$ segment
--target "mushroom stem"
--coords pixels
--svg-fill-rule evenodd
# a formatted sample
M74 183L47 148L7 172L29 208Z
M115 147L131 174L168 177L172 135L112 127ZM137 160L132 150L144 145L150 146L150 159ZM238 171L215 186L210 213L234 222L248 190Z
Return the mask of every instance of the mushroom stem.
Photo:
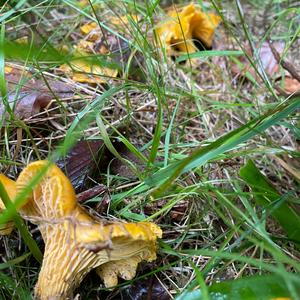
M53 299L57 300L62 299L73 299L72 295L74 288L78 286L87 273L98 265L102 263L98 258L96 254L83 247L80 247L77 241L71 238L69 233L65 231L60 223L59 225L50 226L43 230L43 237L46 241L45 246L45 250L43 262L35 289L35 293L38 298L42 300ZM108 256L103 255L103 263L108 260Z

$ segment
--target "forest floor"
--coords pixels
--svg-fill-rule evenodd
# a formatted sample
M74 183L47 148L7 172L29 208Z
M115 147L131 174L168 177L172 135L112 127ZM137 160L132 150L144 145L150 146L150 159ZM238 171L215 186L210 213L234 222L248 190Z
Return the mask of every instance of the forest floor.
M164 231L158 242L157 259L139 264L136 275L132 280L120 280L114 289L107 289L95 272L91 271L71 296L75 299L253 299L300 299L300 238L300 131L299 108L300 104L299 7L291 1L200 1L192 7L190 15L182 13L190 3L180 0L176 5L170 1L5 1L0 11L0 82L2 101L0 105L1 127L0 152L1 172L15 181L29 162L47 159L55 162L66 174L75 188L78 200L92 215L108 221L122 220L128 222L152 221ZM0 237L0 299L31 299L40 268L19 231L15 229L11 234ZM42 252L45 245L36 226L26 221L28 231Z

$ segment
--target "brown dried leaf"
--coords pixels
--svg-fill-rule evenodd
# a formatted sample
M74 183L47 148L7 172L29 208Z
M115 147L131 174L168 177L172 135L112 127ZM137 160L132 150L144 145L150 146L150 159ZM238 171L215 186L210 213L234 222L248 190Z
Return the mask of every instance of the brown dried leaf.
M291 94L298 93L300 92L300 82L298 80L288 76L286 76L284 80L283 88L285 93L289 95Z
M15 91L16 87L22 84L22 89L21 87L22 92L34 92L47 93L51 94L54 99L54 95L58 97L69 97L73 94L73 90L66 84L57 80L46 78L46 82L42 79L38 79L29 72L24 72L20 69L9 67L5 67L5 78L7 83L7 87L8 91Z
M273 54L269 44L268 42L264 42L260 48L258 49L258 53L262 63L262 66L266 73L270 76L272 76L279 71L279 66L277 61ZM285 46L285 42L279 41L272 43L272 44L279 54L282 54Z
M14 110L14 115L18 118L23 119L27 119L35 115L50 104L51 100L57 97L61 98L65 97L69 97L74 94L66 84L51 79L47 79L47 83L43 80L34 78L29 72L22 72L22 70L10 67L5 67L5 78L7 83L8 93L8 101L10 108ZM1 101L0 106L0 117L6 112L6 108L1 97L0 98ZM15 91L21 83L21 89L17 94Z
M113 173L120 176L130 179L134 179L137 178L137 174L131 169L129 165L117 158L115 158L111 164L111 168ZM119 145L117 151L118 149L118 152L122 157L123 158L129 161L136 167L139 172L141 172L144 170L144 166L141 160L138 158L124 146Z
M263 66L258 66L258 71L261 72L263 68L266 73L271 77L275 75L279 70L279 66L277 61L273 54L268 42L263 42L261 47L257 49L259 57ZM244 76L248 71L255 79L259 79L256 72L246 57L247 56L240 56L238 59L242 65L242 67L237 64L233 64L231 68L233 75ZM282 54L285 46L284 42L279 41L272 44L279 54ZM249 44L245 44L245 50L248 55L253 56L252 50Z
M23 119L27 119L33 116L38 113L49 104L52 98L49 94L43 94L36 92L30 93L19 93L18 95L15 93L9 95L8 102L12 110L15 103L14 114L17 118ZM3 103L0 103L0 117L4 114L6 110Z
M62 169L66 174L77 192L82 191L85 186L87 177L92 170L97 166L97 155L100 149L103 145L103 140L82 140L77 143L68 153L64 158L60 159L57 163L58 167Z

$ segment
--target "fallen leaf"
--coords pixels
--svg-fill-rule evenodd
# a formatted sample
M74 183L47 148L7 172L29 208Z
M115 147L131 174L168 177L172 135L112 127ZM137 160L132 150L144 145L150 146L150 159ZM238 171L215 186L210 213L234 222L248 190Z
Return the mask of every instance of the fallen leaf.
M270 77L279 71L279 66L277 61L273 54L269 44L268 42L264 42L260 48L258 50L258 54L261 60L262 66L265 71ZM285 43L281 41L277 41L272 44L279 54L283 53L285 47ZM260 67L259 70L261 71Z
M300 82L298 80L288 76L286 76L283 81L282 88L284 92L288 95L290 95L296 93L298 94L300 91Z
M191 53L196 52L199 48L203 49L207 49L211 48L215 30L220 22L220 17L212 13L205 13L193 4L191 4L178 11L176 8L168 13L169 19L158 26L156 31L161 41L166 48L169 55L176 55L184 53Z
M111 165L111 169L112 173L129 179L133 179L137 178L137 174L131 169L129 165L117 158L116 158L112 161ZM129 161L132 165L134 165L138 172L142 172L143 171L145 166L144 165L142 161L131 152L124 146L117 146L117 150L120 155L125 159Z
M270 77L274 77L278 73L279 69L279 65L271 50L270 46L268 42L263 42L259 48L255 49L259 58L261 62L261 65L256 63L259 72L261 73L263 69ZM244 55L237 58L238 61L232 65L231 70L234 75L241 76L245 76L247 72L254 78L257 80L260 78L254 69L245 55ZM279 41L272 44L277 51L282 54L285 46L284 42ZM249 44L244 45L245 52L255 60L254 57L253 52Z
M14 116L20 119L27 119L35 115L50 104L51 100L57 97L61 98L65 97L69 97L74 93L70 90L69 86L61 82L51 79L47 79L47 85L44 80L34 78L30 72L23 71L9 66L5 66L5 75L8 91L8 98L7 100L10 108L13 109ZM5 106L2 97L0 97L1 102L0 105L0 117L6 112L8 107ZM21 81L21 88L19 92L15 92L17 88L20 84Z
M30 93L17 93L19 94L13 93L8 96L8 101L11 109L14 109L14 116L20 119L27 119L33 116L38 113L49 104L52 98L50 95L38 93L39 92L34 92ZM6 109L3 102L0 105L0 117L5 113ZM14 107L15 104L15 108Z
M86 182L88 176L97 165L98 158L97 155L103 145L103 140L82 140L77 143L66 155L66 156L60 159L56 162L57 166L66 174L77 192L81 191L85 188Z

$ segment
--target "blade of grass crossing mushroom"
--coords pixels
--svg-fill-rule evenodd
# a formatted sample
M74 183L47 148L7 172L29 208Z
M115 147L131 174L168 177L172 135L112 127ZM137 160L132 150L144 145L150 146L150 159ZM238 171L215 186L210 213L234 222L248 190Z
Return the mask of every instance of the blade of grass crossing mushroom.
M270 214L275 218L286 232L289 238L295 241L298 248L300 247L300 216L296 212L296 211L289 207L285 200L269 182L267 179L259 170L250 159L245 166L240 169L240 176L252 189L255 202L259 205L263 205L264 208L270 210Z
M13 214L13 219L16 226L20 232L21 235L25 243L37 261L41 263L42 261L43 256L38 246L32 237L27 228L24 222L19 215L16 210L15 206L11 201L1 181L0 184L0 196L5 205Z
M0 214L0 224L4 224L15 217L17 214L17 208L21 207L25 203L28 196L32 191L33 188L39 183L42 178L46 173L48 169L51 164L50 160L47 165L46 165L35 175L27 186L23 188L21 192L19 192L14 200L14 201L5 211ZM5 193L0 193L2 194L0 195L5 197ZM6 193L5 189L4 192Z

